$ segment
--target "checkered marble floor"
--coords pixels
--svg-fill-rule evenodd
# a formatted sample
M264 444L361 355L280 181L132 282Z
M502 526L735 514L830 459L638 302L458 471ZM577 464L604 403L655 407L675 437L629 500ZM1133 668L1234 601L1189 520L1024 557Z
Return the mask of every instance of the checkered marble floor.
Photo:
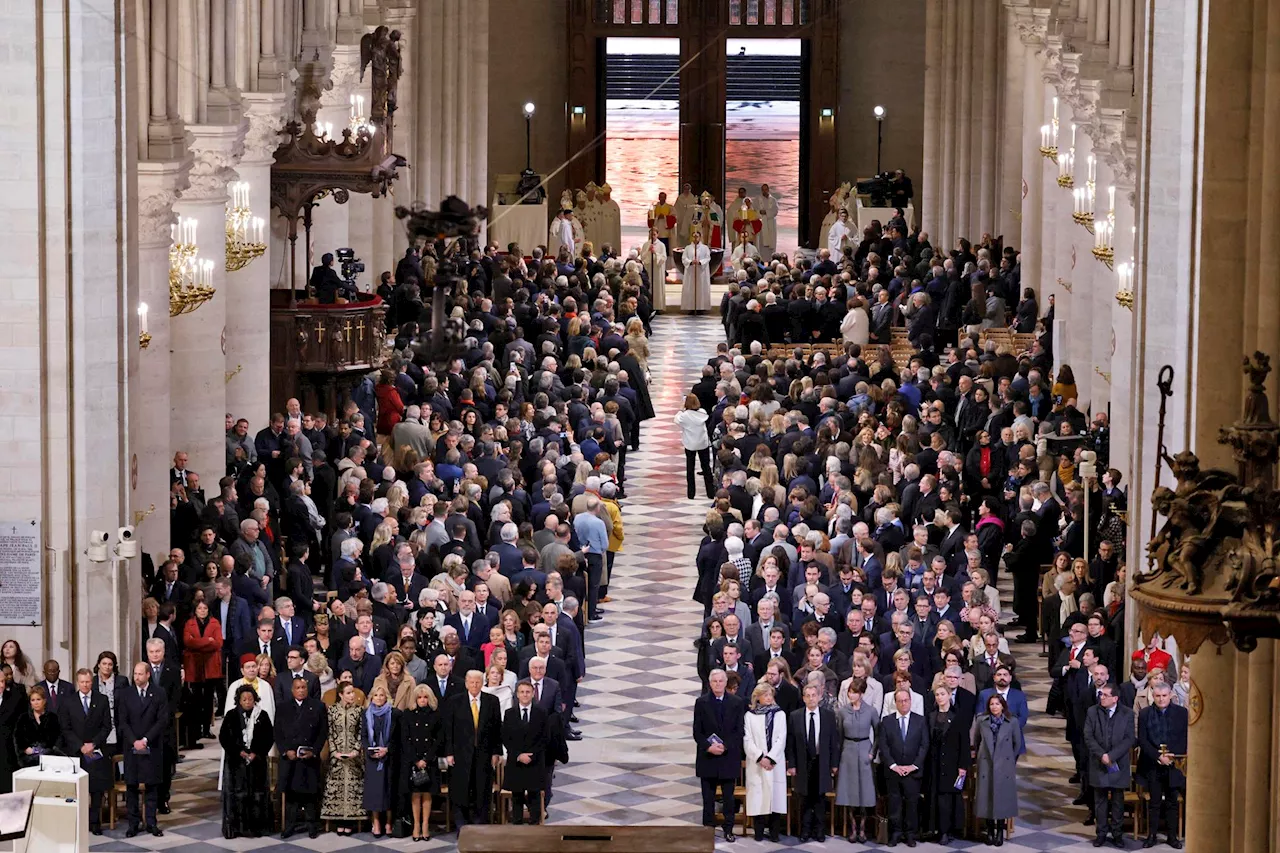
M685 499L684 458L674 417L722 334L718 321L710 317L665 316L655 320L650 352L651 390L657 417L643 425L641 450L628 456L625 510L625 545L615 564L605 619L587 629L588 674L579 691L582 741L570 744L571 764L558 768L550 813L551 823L569 825L680 825L700 822L700 793L689 736L691 709L699 689L692 643L697 633L702 608L690 599L705 502ZM1068 805L1075 793L1066 785L1072 758L1062 736L1062 719L1043 716L1048 687L1046 663L1037 646L1014 646L1034 714L1028 727L1029 753L1019 771L1022 810L1014 835L1002 849L1008 853L1084 853L1091 850L1092 829L1080 825L1086 810ZM222 839L216 778L220 748L208 742L202 751L188 753L174 786L173 813L162 820L165 836L123 839L123 822L91 848L106 853L163 850L178 853L253 850L287 853L297 851L430 850L454 848L457 836L437 831L430 842L321 835L317 840ZM744 839L734 846L748 850L796 845L793 837L776 846ZM976 842L958 842L947 848L921 843L920 851L983 848ZM850 851L876 848L848 844ZM801 849L820 849L812 842Z

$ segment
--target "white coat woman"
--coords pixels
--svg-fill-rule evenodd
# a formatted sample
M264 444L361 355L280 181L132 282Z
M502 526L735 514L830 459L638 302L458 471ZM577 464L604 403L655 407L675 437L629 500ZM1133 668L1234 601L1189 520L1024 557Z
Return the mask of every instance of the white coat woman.
M684 408L675 416L675 422L681 431L681 439L686 458L687 492L688 499L693 500L696 496L694 471L695 467L695 458L700 461L708 500L712 498L714 492L710 464L710 440L707 428L708 415L695 394L688 394L685 399Z
M746 814L752 818L755 840L763 842L767 823L769 840L776 843L779 838L781 824L787 810L785 747L787 736L787 717L776 704L773 686L767 682L762 682L753 690L748 712L745 719L744 750L745 756Z
M842 340L846 343L856 343L863 347L868 345L870 333L870 318L866 310L865 301L860 297L849 300L847 312L841 323L841 330Z

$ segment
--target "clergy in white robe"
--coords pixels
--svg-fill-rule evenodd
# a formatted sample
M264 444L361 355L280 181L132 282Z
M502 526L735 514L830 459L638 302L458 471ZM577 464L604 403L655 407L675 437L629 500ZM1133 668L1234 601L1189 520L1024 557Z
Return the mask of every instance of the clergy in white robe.
M844 248L850 245L856 245L852 239L852 230L849 223L849 215L847 209L842 208L836 221L831 227L828 235L827 246L831 253L832 259L838 261L842 257Z
M820 233L820 245L827 245L830 230L838 218L838 212L845 206L850 190L850 185L847 183L840 186L831 197L829 201L830 208L828 213L823 220Z
M700 231L694 229L691 235L691 242L684 247L683 256L684 266L681 301L681 310L702 312L710 310L711 304L710 270L711 254L709 247L703 243Z
M692 193L691 184L684 184L683 189L674 204L674 212L677 222L674 238L676 247L681 247L687 244L690 238L690 230L698 203L697 197Z
M592 242L594 251L599 252L602 241L600 230L602 210L600 188L593 182L589 182L586 188L587 203L582 217L584 228L588 235L587 239Z
M760 254L751 241L749 232L743 230L737 234L737 240L730 257L731 264L735 270L746 269L745 260L749 259L758 262L760 258Z
M558 257L561 248L565 249L572 258L576 245L574 231L571 221L572 213L567 209L557 214L553 220L550 227L548 245L548 257L554 260Z
M772 196L768 184L761 184L761 196L756 205L761 221L761 231L756 241L761 258L770 259L777 248L777 225L778 205L776 197Z
M573 247L570 252L571 258L580 255L588 238L587 233L583 224L574 212L570 211L567 215L567 219L571 228Z
M735 197L728 206L726 210L727 221L732 224L738 217L739 212L748 206L749 199L745 186L739 186Z
M655 311L665 310L665 292L667 257L666 247L659 236L657 227L650 227L648 240L641 245L638 251L638 258L649 280L652 294L651 304Z
M581 229L582 239L577 245L578 252L582 250L582 242L590 240L592 234L590 217L591 212L586 191L579 190L575 195L574 219Z
M599 188L597 199L598 203L597 212L597 229L599 233L596 246L597 253L601 251L603 245L608 245L612 254L616 256L621 250L621 215L619 203L611 198L612 187L606 183Z

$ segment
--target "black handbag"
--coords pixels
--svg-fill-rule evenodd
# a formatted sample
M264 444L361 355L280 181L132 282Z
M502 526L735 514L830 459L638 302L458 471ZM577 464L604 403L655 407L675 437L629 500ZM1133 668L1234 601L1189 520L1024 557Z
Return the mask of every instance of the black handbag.
M430 779L429 769L425 768L420 769L416 768L411 771L410 778L411 784L415 786L421 786L426 785Z

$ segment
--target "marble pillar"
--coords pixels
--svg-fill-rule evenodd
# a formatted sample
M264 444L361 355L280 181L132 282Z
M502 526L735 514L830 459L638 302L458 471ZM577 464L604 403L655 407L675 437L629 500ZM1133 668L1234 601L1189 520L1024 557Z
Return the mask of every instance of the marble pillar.
M1234 849L1231 844L1232 809L1231 802L1233 761L1229 757L1235 754L1234 694L1236 689L1236 649L1229 643L1219 648L1206 641L1190 659L1194 689L1193 694L1199 701L1199 713L1195 714L1188 733L1187 793L1185 803L1187 819L1186 849L1198 853L1223 853Z
M409 160L410 168L401 170L391 197L374 201L375 215L379 226L375 231L375 240L388 244L392 258L400 258L408 246L408 236L401 223L394 218L394 205L410 205L415 201L437 205L443 198L428 198L424 193L418 156L431 131L427 128L420 134L417 126L419 90L426 85L424 73L434 59L429 52L430 38L418 33L419 4L414 0L385 0L384 20L386 25L402 33L402 73L398 86L396 111L394 115L393 141L395 150Z
M268 423L270 408L269 352L270 348L270 288L275 269L288 259L282 253L274 252L269 239L266 252L241 269L226 273L226 345L224 366L226 374L226 411L238 418L247 418L253 430L260 429ZM285 97L280 94L247 93L242 96L248 125L243 156L237 166L240 180L249 184L250 206L254 215L269 222L274 214L270 206L270 169L285 121Z
M954 245L957 229L953 214L956 195L956 178L959 161L957 155L956 107L957 79L959 65L958 50L958 21L960 13L956 4L945 2L943 12L942 41L942 93L939 119L942 125L941 141L942 163L940 174L941 190L939 200L939 217L934 226L937 230L934 240L934 245L946 248Z
M1025 4L1006 0L1004 13L1003 77L1000 104L1000 114L998 190L995 200L995 221L996 233L1005 235L1005 245L1014 245L1014 241L1020 241L1020 217L1023 156L1027 138L1035 129L1024 126L1025 114L1024 103L1025 63L1034 60L1023 44L1021 31L1024 24L1020 19L1028 15Z
M939 229L941 187L948 181L943 169L942 136L945 123L940 115L945 68L942 56L944 5L943 0L926 0L925 48L924 131L921 196L921 204L918 214L921 230L930 233L936 245L946 245L938 242L943 236Z
M201 474L203 478L214 483L225 469L226 359L225 343L228 293L225 269L225 207L228 183L236 179L235 167L243 151L245 128L244 124L227 126L191 125L193 159L189 189L183 192L176 208L180 217L196 219L200 258L212 261L212 285L216 291L212 298L192 312L174 317L171 326L173 349L171 372L171 442L173 449L189 453L189 468Z
M978 119L974 114L974 73L979 70L974 65L975 17L979 10L977 2L958 4L957 39L957 66L956 93L953 121L956 127L956 149L953 179L955 186L952 208L950 212L952 227L948 234L948 245L958 237L966 237L972 240L976 237L971 231L971 210L975 202L973 126Z
M181 191L186 189L189 162L143 162L138 163L138 299L147 306L147 332L152 336L149 345L138 353L136 376L131 389L129 426L132 449L131 470L136 462L136 475L131 473L132 505L142 513L155 508L137 528L143 552L163 555L170 546L169 473L173 452L170 440L171 418L171 351L173 346L169 308L168 254L171 241L170 225L176 221L175 204ZM209 495L217 491L216 476L203 485Z
M416 197L432 207L452 193L471 204L480 204L487 191L487 143L489 0L440 0L420 8L417 17L418 44L413 61L423 63L414 71L419 132L410 141L413 147L408 159L417 173ZM407 69L401 83L410 75Z
M1019 34L1024 46L1023 125L1021 172L1018 191L1020 200L1019 211L1021 230L1018 246L1021 252L1022 280L1028 285L1036 288L1042 315L1047 309L1047 296L1055 291L1051 281L1046 281L1043 272L1043 254L1041 244L1041 201L1043 193L1042 174L1048 163L1039 151L1039 128L1049 120L1045 110L1045 86L1040 69L1040 61L1036 53L1042 44L1047 16L1036 16L1033 11L1020 16Z
M357 91L360 58L358 46L340 45L333 49L330 88L322 94L318 122L331 125L334 139L341 139L343 129L348 127L351 112L350 98ZM321 257L326 253L336 252L337 248L350 247L350 204L338 204L331 195L321 200L313 211L312 239L313 255L306 273L310 275L310 268L320 264ZM300 255L299 267L305 266Z

